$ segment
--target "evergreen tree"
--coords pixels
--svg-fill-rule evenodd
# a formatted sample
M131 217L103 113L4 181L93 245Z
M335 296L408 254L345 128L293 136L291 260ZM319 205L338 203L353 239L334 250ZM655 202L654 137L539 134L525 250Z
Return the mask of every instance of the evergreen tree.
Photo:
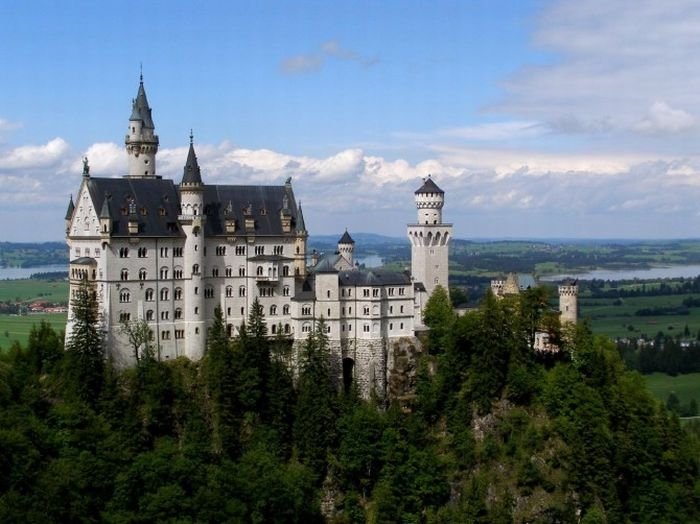
M99 319L96 293L88 284L85 278L76 291L76 295L71 304L73 316L72 331L66 346L65 373L68 391L81 400L93 404L99 397L103 381L104 365L104 353L103 340L99 328Z

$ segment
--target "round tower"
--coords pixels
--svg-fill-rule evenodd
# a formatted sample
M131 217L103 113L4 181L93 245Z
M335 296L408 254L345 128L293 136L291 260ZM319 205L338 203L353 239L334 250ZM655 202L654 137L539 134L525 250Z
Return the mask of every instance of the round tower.
M560 318L562 324L567 323L576 324L578 313L578 287L576 279L564 282L558 286Z
M156 155L159 144L159 139L155 132L155 128L152 118L151 109L148 104L143 83L143 75L141 75L137 96L132 102L132 113L129 120L129 127L125 139L125 144L129 160L129 169L128 176L132 178L156 178Z
M442 209L444 205L444 193L435 183L429 175L422 187L415 193L415 199L418 217L418 224L429 225L436 225L442 223Z
M201 177L201 173L193 146L193 137L191 133L190 138L190 146L182 180L179 186L181 213L178 218L186 237L184 249L185 277L185 290L184 294L185 304L184 320L185 328L185 353L190 359L197 360L203 356L206 342L206 316L204 296L204 284L203 277L205 269L204 249L205 245L204 236L204 225L205 217L203 213L204 201L204 187Z
M354 257L354 248L355 242L350 236L346 228L345 232L338 242L338 252L345 260L351 267L354 266L353 255Z
M417 223L408 225L407 233L411 244L411 273L416 285L423 284L428 298L438 285L449 291L448 272L448 265L449 245L452 233L452 225L442 223L442 209L444 205L444 191L439 188L430 176L423 180L423 184L414 194L417 211Z

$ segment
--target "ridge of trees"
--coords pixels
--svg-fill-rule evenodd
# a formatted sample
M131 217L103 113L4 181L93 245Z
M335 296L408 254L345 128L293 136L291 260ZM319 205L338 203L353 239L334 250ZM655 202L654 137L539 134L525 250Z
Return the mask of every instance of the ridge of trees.
M87 289L73 306L80 319L67 344L45 323L35 327L25 348L16 345L0 359L0 522L256 522L413 523L602 522L691 522L700 519L697 433L682 429L676 416L650 397L639 374L627 370L611 342L592 335L585 325L564 331L547 315L546 292L539 289L499 301L489 293L479 310L455 317L444 289L436 292L426 307L426 323L432 328L416 370L416 396L407 403L360 399L354 387L342 392L333 381L330 351L322 320L297 353L284 337L267 337L267 324L258 303L254 304L240 337L228 339L220 309L215 312L204 357L199 363L182 359L160 362L155 351L144 351L133 368L119 370L100 355L104 349L89 327L94 325L91 293ZM542 354L532 351L532 328L546 324L562 345L560 353Z

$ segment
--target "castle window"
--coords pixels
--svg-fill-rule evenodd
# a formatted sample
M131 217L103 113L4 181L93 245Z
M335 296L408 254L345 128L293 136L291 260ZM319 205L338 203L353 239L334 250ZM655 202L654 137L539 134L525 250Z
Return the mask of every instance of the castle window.
M285 324L284 327L284 332L285 334L289 334L290 330L290 326L289 324Z
M392 314L393 312L393 306L389 306L389 313Z
M393 287L389 288L388 289L388 296L394 296L394 291L395 291Z
M141 268L139 271L139 280L144 281L142 280L146 280L147 276L147 273L145 268Z
M160 256L163 257L168 257L168 247L161 247L160 250Z
M147 288L145 292L145 300L151 302L149 301L153 301L154 295L154 290L150 288Z
M283 276L289 276L289 266L284 264L282 272Z
M225 268L225 276L227 277L231 277L232 275L232 268L229 266Z
M363 327L363 332L370 332L370 326L368 324L364 324Z
M159 216L166 216L166 210L163 206L159 207Z
M283 246L281 245L277 245L279 246L274 246L273 250L273 254L278 255L282 255L283 253Z
M184 333L185 333L183 329L176 329L175 332L175 338L178 339L184 339Z
M399 288L399 294L400 296L404 296L405 294L405 288L401 287L403 288Z
M363 314L367 316L370 314L370 310L369 306L364 306L363 310Z
M311 307L308 305L303 305L302 308L301 313L302 311L302 315L307 316L311 315Z
M246 253L246 247L244 246L236 246L235 250L235 254L238 256L244 256Z
M227 286L225 289L225 296L230 298L231 297L233 296L233 290L232 286Z
M210 299L214 297L214 291L213 287L207 286L205 289L204 293L204 297L208 299Z
M130 321L130 313L126 312L121 312L119 316L120 322L124 323Z
M194 293L194 295L198 295L199 289L197 286L195 286L193 291Z
M264 272L263 267L261 266L257 266L256 273L257 276L262 276Z
M119 258L128 258L129 254L129 249L125 247L119 249Z
M199 334L199 328L197 327L195 327L195 334Z
M160 279L168 279L168 276L169 272L167 267L162 267L160 270Z
M400 307L400 313L404 313L404 307L402 304Z
M369 297L370 295L370 290L368 289L363 289L363 296L365 297Z
M199 314L199 307L194 307L194 314L197 315Z
M393 329L393 323L389 323L389 330L392 331Z
M183 272L182 268L175 268L174 271L173 278L176 279L182 279L183 277Z
M219 256L225 256L226 254L226 246L224 245L220 246L217 246L216 249L216 255Z
M304 333L308 333L311 331L311 327L310 323L304 323L302 326L302 332Z
M289 286L284 286L283 289L283 296L289 296L290 294L290 290Z
M212 267L212 277L218 277L219 275L219 271L218 267L214 267L213 269Z
M263 245L257 245L259 246L255 246L255 255L264 255L265 246Z
M276 305L272 305L271 307L270 305L270 316L274 316L277 315L277 307Z
M161 332L161 339L164 340L169 340L170 338L170 332L169 330L165 330Z
M329 307L327 310L327 317L330 317L331 315L331 310Z
M152 310L147 310L146 313L146 321L152 321L154 317L154 311Z
M246 287L244 286L240 286L239 289L239 297L245 297L246 295Z
M245 275L245 268L244 266L240 266L239 269L239 273L238 271L239 276L244 277Z
M169 320L169 311L162 311L161 314L161 320Z
M192 274L195 275L199 275L199 264L194 264L192 267Z
M404 326L404 324L402 323L400 323L400 329L403 330Z
M176 247L174 248L173 249L173 257L182 257L183 255L183 248L181 247Z
M380 290L378 289L373 289L372 292L372 296L375 297L379 297Z
M129 303L130 301L130 294L129 290L125 289L124 289L120 291L119 298L120 303Z
M182 288L178 288L180 287L174 289L174 301L175 299L177 301L182 300Z
M124 281L128 280L128 270L126 269L122 269L120 275L121 280Z
M177 319L181 319L182 317L182 310L181 308L177 308L174 312L174 318Z
M169 296L169 292L168 288L164 288L160 290L160 297L161 301L165 301L168 300Z
M289 315L290 311L290 306L287 304L286 303L283 307L283 315Z
M138 258L146 258L147 256L147 248L143 248L143 247L138 249L137 254Z
M331 296L331 291L329 290L327 290L327 298L330 298Z

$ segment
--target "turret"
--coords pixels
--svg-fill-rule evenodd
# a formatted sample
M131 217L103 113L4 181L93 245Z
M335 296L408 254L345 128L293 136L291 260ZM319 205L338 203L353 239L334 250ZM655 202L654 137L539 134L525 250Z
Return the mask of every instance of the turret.
M578 313L578 286L576 280L570 280L564 282L558 286L559 298L560 319L562 324L567 323L576 324Z
M338 242L338 252L346 261L351 267L354 265L353 259L354 249L355 242L350 236L346 228L346 231Z
M105 194L101 210L99 214L100 230L101 236L105 239L109 239L112 231L112 220L110 211L109 206L109 196Z
M424 184L414 193L418 219L418 224L425 224L434 225L442 223L442 209L444 205L444 191L438 187L429 175L424 181Z
M73 215L75 208L75 207L72 196L71 194L65 217L66 234L68 235L69 233Z
M295 252L294 256L295 276L304 277L306 274L306 257L308 233L306 229L303 214L301 203L297 207L297 215L295 221Z
M186 327L185 342L185 355L196 360L202 357L206 341L206 315L204 297L204 284L203 277L205 269L204 264L204 225L206 217L203 212L204 202L204 185L202 181L201 174L193 144L193 136L191 132L189 150L179 189L180 193L181 213L178 218L186 237L184 249L186 281L185 302L185 311L184 318Z
M132 111L129 121L129 127L125 140L125 144L129 159L129 166L128 177L133 178L156 178L156 154L158 150L159 140L156 134L151 112L147 99L143 82L143 76L141 75L137 96L132 102Z

